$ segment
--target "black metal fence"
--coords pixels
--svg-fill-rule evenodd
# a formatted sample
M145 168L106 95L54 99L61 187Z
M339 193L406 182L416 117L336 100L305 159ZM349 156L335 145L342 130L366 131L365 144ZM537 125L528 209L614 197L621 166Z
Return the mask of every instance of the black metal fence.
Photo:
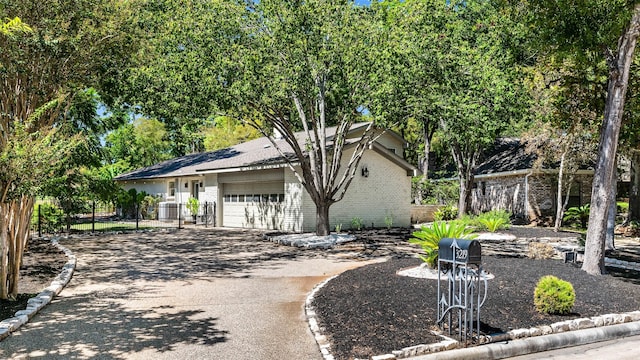
M71 233L76 232L97 232L138 230L156 228L175 228L179 229L185 226L193 226L216 227L216 202L203 202L195 205L167 202L150 203L146 202L136 203L127 207L93 201L88 201L82 204L74 204L75 211L65 211L58 201L46 199L37 201L31 220L31 230L39 236L43 234Z

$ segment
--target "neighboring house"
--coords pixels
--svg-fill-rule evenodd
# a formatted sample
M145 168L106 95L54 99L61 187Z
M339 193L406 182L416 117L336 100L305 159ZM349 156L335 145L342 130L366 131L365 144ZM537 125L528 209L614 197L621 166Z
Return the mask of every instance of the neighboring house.
M498 140L485 161L478 166L475 176L472 197L472 211L478 213L496 209L504 209L509 211L518 218L531 221L550 216L554 217L557 204L557 189L558 169L538 169L533 167L536 155L526 153L524 144L518 139L505 138ZM590 202L591 188L594 173L593 169L580 169L576 174L570 190L568 207L585 205Z
M199 198L200 203L215 204L216 226L267 229L298 232L315 230L316 222L315 204L277 150L267 138L263 137L217 151L187 155L120 175L115 179L127 190L132 188L153 195L161 196L165 203L185 204L189 197ZM369 149L365 151L354 178L343 200L332 205L330 209L331 228L341 224L343 229L348 229L353 218L361 218L366 226L385 227L385 219L393 219L393 226L410 226L411 177L417 173L417 169L403 159L404 140L393 131L381 132ZM353 125L347 137L342 165L344 169L353 151L352 145L363 133L369 123L361 123ZM278 145L296 165L295 157L284 139L275 139ZM178 214L160 210L160 218L174 217ZM299 142L304 143L304 132L296 134ZM327 130L329 140L335 132L334 127ZM183 206L182 216L188 215Z

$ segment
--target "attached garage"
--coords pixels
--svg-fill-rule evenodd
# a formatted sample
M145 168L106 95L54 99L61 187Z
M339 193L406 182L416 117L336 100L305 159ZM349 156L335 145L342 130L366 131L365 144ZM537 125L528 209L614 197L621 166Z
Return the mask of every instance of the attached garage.
M223 222L222 226L229 227L255 228L257 229L281 229L283 220L284 190L284 185L282 181L277 182L235 183L227 183L223 185L223 202L222 206Z
M121 175L116 178L126 189L133 188L159 196L161 201L175 205L177 215L184 219L191 215L184 205L191 196L215 209L215 226L300 232L314 230L316 223L316 206L296 173L300 175L300 165L296 159L284 160L283 153L290 155L285 139L260 138L216 151L186 155ZM394 226L408 226L410 219L410 201L411 177L417 170L402 158L402 149L405 143L400 136L387 130L375 137L375 142L369 145L351 179L350 186L343 199L332 206L329 214L331 227L348 227L352 219L359 218L369 226L387 226L390 219ZM347 137L352 143L369 127L369 123L353 124ZM355 147L351 145L343 154L342 169L346 169ZM301 142L307 141L304 132L296 133L296 139ZM337 128L327 128L328 141L332 138ZM273 145L275 141L282 148Z

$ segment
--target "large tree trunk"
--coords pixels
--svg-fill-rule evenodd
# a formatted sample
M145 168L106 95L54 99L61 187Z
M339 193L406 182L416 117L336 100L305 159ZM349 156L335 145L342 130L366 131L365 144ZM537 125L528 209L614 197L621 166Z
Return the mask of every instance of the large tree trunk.
M26 247L29 235L29 231L30 221L33 210L34 198L29 196L23 196L18 200L14 200L7 203L0 203L0 249L1 253L0 264L0 299L15 299L18 294L19 272L22 261L23 253Z
M640 151L632 151L631 170L631 180L629 196L629 202L628 215L625 223L629 223L632 221L640 221Z
M316 235L321 236L325 236L330 234L329 208L330 206L319 201L316 205Z
M421 204L424 196L423 191L424 184L428 181L428 177L430 156L430 149L431 141L437 127L438 126L431 126L427 123L423 123L424 130L423 131L423 140L424 148L422 160L419 164L419 169L422 173L422 174L416 195L415 202L417 205Z
M471 209L472 191L474 180L474 173L476 169L476 165L480 155L480 149L476 146L463 146L456 142L452 142L451 146L452 154L457 166L459 182L460 182L459 193L460 196L458 204L458 217L460 218L466 214Z
M465 172L464 176L460 176L460 189L459 194L460 196L458 204L458 217L460 218L464 216L470 210L471 206L472 190L473 186L474 178L473 174L469 172Z
M634 12L629 26L618 42L617 56L610 62L607 97L605 107L603 125L600 140L598 161L596 167L593 182L589 223L585 245L585 255L582 269L590 274L599 275L604 273L605 239L610 202L615 200L615 195L611 194L614 178L615 159L629 77L629 71L632 62L638 36L640 32L640 3L634 7Z

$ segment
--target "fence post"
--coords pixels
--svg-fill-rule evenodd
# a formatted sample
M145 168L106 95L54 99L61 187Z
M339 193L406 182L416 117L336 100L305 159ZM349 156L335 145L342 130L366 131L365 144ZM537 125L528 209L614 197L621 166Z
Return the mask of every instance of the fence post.
M93 200L92 203L92 233L96 232L95 231L95 213L96 209L95 200Z
M139 230L139 205L137 199L134 202L135 215L136 219L136 231Z
M208 202L205 202L204 207L204 212L205 224L205 228L208 227Z
M42 237L41 219L41 204L38 204L37 211L38 211L37 218L38 219L37 222L38 236L41 237Z
M178 206L178 214L177 212L178 218L178 229L181 229L181 215L182 203L179 203Z

